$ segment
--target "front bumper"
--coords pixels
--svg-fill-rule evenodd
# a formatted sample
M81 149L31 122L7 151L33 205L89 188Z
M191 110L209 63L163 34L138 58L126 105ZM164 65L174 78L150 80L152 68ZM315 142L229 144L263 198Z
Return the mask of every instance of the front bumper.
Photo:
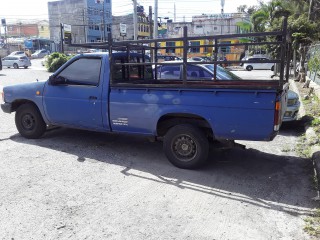
M12 104L10 103L2 103L1 106L2 111L6 113L11 113L12 111Z
M293 121L297 119L298 115L298 113L300 106L300 102L299 102L296 104L291 106L287 106L287 109L284 115L283 122Z

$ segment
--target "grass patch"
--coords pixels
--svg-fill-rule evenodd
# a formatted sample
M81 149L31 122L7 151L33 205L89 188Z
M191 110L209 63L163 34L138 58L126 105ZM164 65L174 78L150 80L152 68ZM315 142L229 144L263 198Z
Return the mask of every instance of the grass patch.
M316 134L315 139L307 139L305 134L301 136L296 147L296 152L299 156L307 158L311 158L312 153L311 148L314 146L319 145L320 133L320 103L319 99L316 94L312 94L309 98L302 100L306 113L307 114L306 119L310 119L305 123L312 127ZM304 219L305 223L304 230L306 232L310 235L318 239L320 238L320 208L317 208L313 215ZM298 83L297 86L299 89L300 96L307 95L310 90L302 87L303 84ZM316 176L312 176L310 180L314 188L315 189L319 189L319 183Z
M314 118L311 123L311 126L314 127L319 126L320 124L320 119L318 118Z
M317 209L313 215L314 216L309 217L305 219L304 218L305 224L304 231L311 235L312 236L316 237L320 237L320 209Z

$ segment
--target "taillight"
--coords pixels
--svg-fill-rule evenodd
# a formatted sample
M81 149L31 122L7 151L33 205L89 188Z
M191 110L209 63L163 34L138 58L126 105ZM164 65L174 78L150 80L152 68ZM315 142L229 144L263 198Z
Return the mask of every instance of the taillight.
M281 121L281 102L279 101L277 101L275 105L274 123L274 131L278 131L280 127Z

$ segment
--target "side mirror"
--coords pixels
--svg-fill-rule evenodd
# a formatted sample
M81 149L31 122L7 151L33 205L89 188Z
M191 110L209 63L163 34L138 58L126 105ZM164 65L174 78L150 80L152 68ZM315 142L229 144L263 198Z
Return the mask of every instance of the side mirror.
M49 78L49 85L53 85L53 86L55 85L64 84L66 83L66 79L64 77L60 76L51 75Z
M48 84L51 85L55 85L55 79L54 81L55 76L53 75L51 75L48 80Z

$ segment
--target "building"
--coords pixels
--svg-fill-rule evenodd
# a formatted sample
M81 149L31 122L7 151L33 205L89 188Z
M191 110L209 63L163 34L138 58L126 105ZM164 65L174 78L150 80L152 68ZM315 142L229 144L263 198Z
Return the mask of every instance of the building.
M7 37L12 38L22 38L37 37L39 34L38 25L35 23L29 23L17 22L19 23L15 23L7 24Z
M39 21L37 22L38 30L38 37L41 38L50 39L50 35L49 22L48 20L41 20L43 21Z
M14 23L12 22L7 24L7 36L13 38L50 38L49 24L48 20L36 20L20 21L20 20Z
M113 16L112 33L112 37L115 41L128 40L133 40L134 38L134 29L133 18L133 14L127 14L129 15L121 16ZM150 36L150 31L149 18L144 14L146 13L138 13L138 28L137 39L148 39ZM125 24L126 28L126 33L125 35L121 34L120 33L120 24Z
M183 35L183 28L186 26L188 30L188 36L198 36L221 35L243 33L248 30L241 27L244 23L250 23L250 19L248 15L244 13L232 13L230 14L215 14L209 15L205 14L197 16L193 16L191 22L176 22L168 21L166 25L167 31L164 35L169 38L182 37ZM191 48L189 54L188 52L189 57L198 56L212 56L214 48L197 47L204 44L211 44L208 40L204 39L203 40L190 41ZM243 47L237 47L228 46L218 49L219 57L227 57L228 60L239 60L241 54L245 51ZM182 48L168 49L161 49L161 54L182 56ZM168 42L160 44L163 47L182 46L182 42ZM220 43L239 43L241 39L233 39L225 39Z
M98 42L106 40L108 34L111 30L112 17L111 10L111 0L62 0L60 1L48 2L49 23L50 29L50 38L58 43L61 41L61 24L71 25L71 29L72 43Z

